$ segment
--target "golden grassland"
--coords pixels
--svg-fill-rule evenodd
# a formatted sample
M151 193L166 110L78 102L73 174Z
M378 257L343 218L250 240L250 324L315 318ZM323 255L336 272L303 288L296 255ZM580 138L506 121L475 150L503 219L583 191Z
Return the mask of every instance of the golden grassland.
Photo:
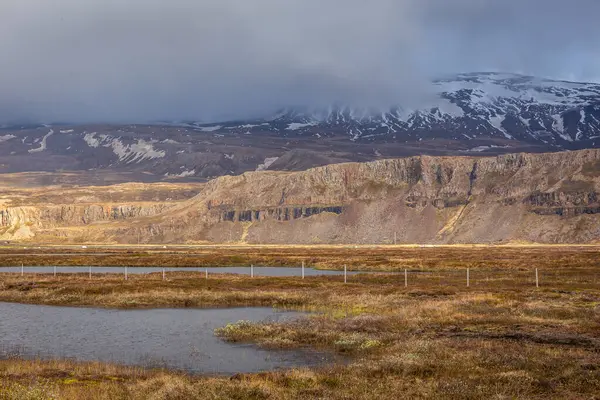
M0 246L0 266L18 266L22 264L29 266L62 265L123 266L161 266L196 267L257 265L274 266L299 266L304 261L306 265L317 268L340 269L345 265L354 270L392 271L407 268L422 268L446 269L474 267L491 268L528 268L534 265L555 269L584 264L595 265L600 257L600 246L585 245L573 246L520 245L502 246L468 245L434 246L403 245L393 246L365 246L343 245L304 246L300 245L280 246L273 245L187 246L180 245L158 246L79 246L57 247L17 246Z
M199 272L172 272L163 282L161 274L131 275L126 282L120 275L93 276L90 280L86 274L51 275L33 274L0 274L0 301L58 305L132 308L169 307L267 306L316 311L314 315L286 323L252 323L240 321L218 329L215 334L228 341L253 343L270 349L308 347L349 355L350 363L337 365L225 377L192 376L172 371L160 371L96 363L10 359L0 361L0 399L293 399L337 398L342 399L452 398L493 399L533 398L598 399L600 392L600 258L597 248L543 248L480 248L324 249L303 250L266 248L250 251L220 250L209 253L213 261L242 256L240 263L276 257L271 265L295 265L300 259L320 267L343 268L343 264L364 269L410 271L406 288L403 274L351 275L345 285L342 276L269 278L210 274L208 281ZM540 288L535 288L535 267L539 270ZM466 286L466 268L470 268L470 286Z

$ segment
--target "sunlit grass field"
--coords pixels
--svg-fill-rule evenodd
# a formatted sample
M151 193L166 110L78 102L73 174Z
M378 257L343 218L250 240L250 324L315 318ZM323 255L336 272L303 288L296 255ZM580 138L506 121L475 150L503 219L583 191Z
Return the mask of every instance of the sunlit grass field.
M29 256L25 265L39 265L51 258L54 264L89 265L276 265L297 266L303 261L310 267L396 272L392 274L362 274L349 276L345 284L343 276L270 278L211 274L208 279L200 272L171 272L163 281L162 274L130 275L126 281L122 275L60 274L0 274L0 301L40 304L126 308L264 306L311 311L311 315L293 322L256 324L242 321L217 329L214 333L226 341L251 343L271 349L305 347L343 354L348 362L321 367L221 377L192 376L177 372L62 360L48 361L7 358L0 362L0 399L223 399L312 399L485 398L489 399L538 398L594 399L600 392L600 251L594 247L405 247L233 248L162 250L111 250L112 255Z

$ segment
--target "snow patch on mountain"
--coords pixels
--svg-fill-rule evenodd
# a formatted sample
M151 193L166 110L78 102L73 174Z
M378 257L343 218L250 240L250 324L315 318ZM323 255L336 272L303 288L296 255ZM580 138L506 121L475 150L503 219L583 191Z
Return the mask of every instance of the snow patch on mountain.
M119 158L119 161L129 163L139 162L151 159L162 158L166 156L166 152L161 150L156 150L153 145L157 142L153 140L148 141L141 139L136 139L135 143L127 144L123 143L122 138L116 138L105 134L97 135L94 133L84 135L84 139L89 146L95 148L102 146L112 148L113 153Z
M47 149L47 140L50 136L54 134L54 130L51 129L42 139L40 145L40 147L33 149L28 150L29 153L36 153L41 152Z
M515 139L502 127L502 123L505 119L505 115L498 115L493 117L489 117L489 121L492 126L499 131L504 135L506 139Z
M263 126L267 126L270 124L266 123L262 123L260 124L246 124L242 125L228 126L224 128L226 129L248 129Z
M460 152L483 152L497 148L509 148L509 146L501 146L493 145L490 145L486 146L479 146L472 148L468 150L463 150Z
M290 123L286 129L294 131L295 130L299 130L299 129L313 126L318 125L318 122L314 121L313 122L303 123Z
M221 125L215 125L217 126L212 126L200 127L199 130L203 132L212 132L220 130L220 129L224 127Z
M275 162L280 158L278 157L273 157L269 158L265 158L264 163L258 165L258 166L256 169L256 171L262 171L266 170Z
M93 148L97 148L99 147L101 143L100 140L95 137L96 133L95 132L93 133L88 133L84 135L84 140L88 145L88 146Z
M16 136L8 134L9 135L4 135L0 136L0 143L1 143L5 142L14 138L16 138Z
M174 178L183 178L188 177L195 176L196 172L196 170L194 169L192 170L185 170L178 174L174 174L166 173L164 175L165 177Z
M582 124L585 122L585 111L584 109L580 109L579 112L580 114L580 118L579 123L577 126L577 129L576 140L580 140L582 138L583 134L580 128L580 126L579 124Z
M150 159L163 158L167 154L163 151L154 149L153 145L154 141L146 141L142 139L138 139L137 142L126 146L120 139L112 139L109 145L113 148L113 152L118 156L120 161L125 161L128 163L139 162Z
M552 115L553 123L552 121L552 126L553 128L562 139L569 142L573 142L573 138L566 133L565 130L564 123L562 115L558 114L554 115Z

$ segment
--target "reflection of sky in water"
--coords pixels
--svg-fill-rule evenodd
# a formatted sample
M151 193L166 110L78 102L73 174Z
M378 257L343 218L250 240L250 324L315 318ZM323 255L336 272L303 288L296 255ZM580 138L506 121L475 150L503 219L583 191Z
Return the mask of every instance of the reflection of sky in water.
M265 320L276 321L297 317L302 314L276 311L270 308L117 310L43 306L0 303L0 357L18 355L22 357L61 358L70 358L82 361L97 361L179 369L200 373L216 373L229 374L317 364L324 361L324 355L306 351L269 351L250 345L229 344L214 336L214 329L241 320L261 321Z
M285 277L289 276L302 276L302 268L272 267L254 267L254 276L261 276ZM220 267L208 268L208 273L221 273L240 274L251 275L251 268L249 267ZM127 273L131 274L162 273L163 267L127 267ZM305 268L305 276L339 275L343 275L344 271L318 270L311 268ZM126 268L122 267L92 267L92 273L111 273L124 274ZM89 273L89 266L80 267L56 267L56 273ZM45 267L30 267L24 266L24 273L38 273L51 274L55 271L53 266ZM194 271L205 273L206 268L185 267L177 268L164 268L166 272L183 271L189 272ZM0 273L6 272L13 273L21 273L21 267L0 267ZM348 275L356 274L357 272L348 271Z

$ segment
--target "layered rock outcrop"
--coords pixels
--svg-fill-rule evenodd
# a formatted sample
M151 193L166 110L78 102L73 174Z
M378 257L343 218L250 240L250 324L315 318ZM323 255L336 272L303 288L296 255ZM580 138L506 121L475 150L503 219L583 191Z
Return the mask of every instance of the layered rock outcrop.
M16 215L29 226L33 240L82 240L83 232L65 227L88 226L94 229L94 240L117 242L167 243L173 242L318 243L480 243L530 242L551 243L587 243L600 241L600 150L544 154L512 154L493 157L435 157L425 156L360 163L335 164L299 172L254 172L217 178L205 184L197 195L185 201L126 205L45 206L41 208L10 210L10 214L0 214L4 226L15 220Z
M485 158L424 156L362 163L337 164L294 173L275 172L249 173L233 177L222 177L209 182L201 193L177 211L188 221L194 221L194 227L182 227L182 238L213 241L241 240L258 243L388 243L394 241L408 243L467 243L519 241L540 242L588 242L600 239L600 195L600 150L545 154L514 154ZM245 224L244 229L235 226Z
M128 204L109 205L101 204L65 205L27 206L7 207L0 210L0 239L15 239L34 238L36 230L42 229L47 230L52 228L85 226L100 222L121 221L144 217L154 216L164 212L172 206L166 203L159 203L137 204Z

